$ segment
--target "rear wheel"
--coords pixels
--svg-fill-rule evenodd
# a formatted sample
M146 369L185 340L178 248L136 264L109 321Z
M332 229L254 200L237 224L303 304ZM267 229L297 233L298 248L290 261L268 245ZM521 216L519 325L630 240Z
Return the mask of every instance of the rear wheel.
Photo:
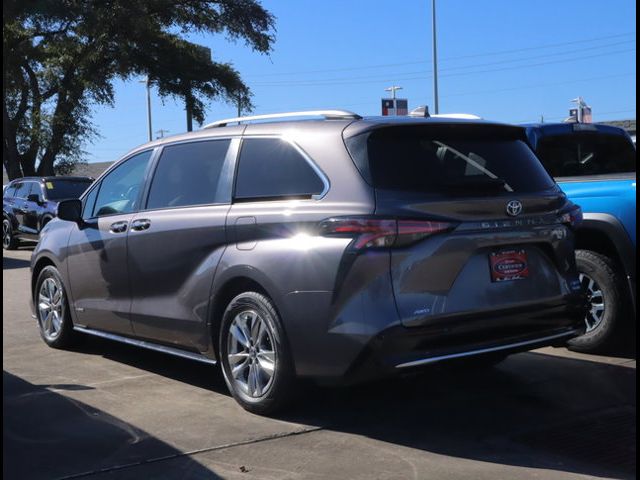
M18 246L19 241L15 237L13 233L13 227L9 219L5 218L3 221L3 250L15 250Z
M71 345L75 339L75 334L69 310L68 300L62 279L57 269L53 266L47 266L39 274L35 290L35 299L36 313L41 336L47 345L54 348L65 348Z
M583 352L597 352L613 346L618 339L617 333L624 319L624 297L621 293L624 287L622 278L611 259L598 253L587 250L576 250L576 257L580 281L587 294L590 306L585 319L586 331L584 335L571 340L569 344L572 349Z
M225 381L232 395L241 406L251 412L264 415L273 413L284 406L292 398L294 379L294 371L290 353L287 346L279 317L270 299L258 292L245 292L235 297L228 306L224 314L220 332L219 345L220 358Z

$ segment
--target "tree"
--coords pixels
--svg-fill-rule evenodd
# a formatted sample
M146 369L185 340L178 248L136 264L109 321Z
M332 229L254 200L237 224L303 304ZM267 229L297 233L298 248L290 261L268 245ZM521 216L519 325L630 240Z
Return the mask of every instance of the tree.
M241 40L258 53L268 53L274 40L274 17L255 0L4 0L3 5L3 161L9 178L35 174L54 175L54 162L76 162L82 155L82 145L98 134L91 122L91 106L95 104L114 105L114 80L147 75L162 97L180 97L189 101L195 120L201 124L204 119L206 101L220 99L235 104L237 98L250 99L250 91L231 64L217 62L203 57L201 48L183 38L189 33L222 34L234 41Z

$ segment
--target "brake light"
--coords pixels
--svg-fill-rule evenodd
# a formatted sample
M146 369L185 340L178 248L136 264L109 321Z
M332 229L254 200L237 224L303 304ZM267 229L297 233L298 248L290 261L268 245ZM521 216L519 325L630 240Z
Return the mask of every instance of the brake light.
M342 236L355 236L352 246L358 249L406 246L432 235L454 229L456 224L448 222L421 220L409 220L385 219L366 217L340 217L324 220L321 225L322 235Z
M561 223L566 224L573 228L577 228L581 224L583 220L583 212L581 207L575 204L570 210L562 214L560 218Z

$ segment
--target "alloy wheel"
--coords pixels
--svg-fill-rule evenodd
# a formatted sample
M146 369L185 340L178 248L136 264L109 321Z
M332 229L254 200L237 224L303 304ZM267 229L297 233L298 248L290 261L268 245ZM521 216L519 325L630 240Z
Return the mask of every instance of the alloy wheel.
M601 323L604 317L606 305L603 293L597 282L587 275L582 272L579 276L580 282L586 292L590 308L585 317L586 331L587 333L596 329Z
M8 249L11 243L11 226L9 222L5 220L4 222L3 220L3 247L4 249Z
M38 294L38 317L41 329L45 337L49 340L54 340L60 335L65 311L64 294L61 286L56 279L52 277L48 277L41 284Z
M229 333L227 341L227 358L232 379L242 392L253 398L261 397L267 393L272 385L277 364L274 338L274 334L269 324L254 310L247 309L242 311L235 316L229 328Z

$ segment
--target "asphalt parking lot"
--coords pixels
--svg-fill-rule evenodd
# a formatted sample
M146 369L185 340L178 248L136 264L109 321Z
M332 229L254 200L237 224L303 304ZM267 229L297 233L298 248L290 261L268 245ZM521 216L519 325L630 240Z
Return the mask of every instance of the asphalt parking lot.
M320 388L309 386L297 405L277 420L247 414L232 400L216 368L96 339L88 339L73 351L50 350L42 342L28 308L29 248L3 254L3 474L6 479L114 478L245 479L348 478L358 479L453 478L577 478L592 477L636 478L636 374L635 347L628 347L610 357L575 354L564 349L546 349L515 355L494 369L473 373L460 368L440 367L419 375L351 388Z

